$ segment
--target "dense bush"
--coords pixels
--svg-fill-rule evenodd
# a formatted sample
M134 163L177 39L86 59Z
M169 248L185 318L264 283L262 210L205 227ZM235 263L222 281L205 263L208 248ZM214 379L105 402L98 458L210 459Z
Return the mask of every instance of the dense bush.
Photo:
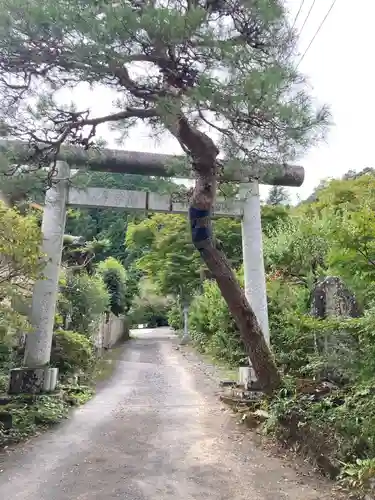
M324 397L315 397L310 394L305 394L299 389L283 389L269 402L268 409L271 416L266 425L265 430L275 434L288 445L299 449L314 459L321 468L323 472L334 477L338 475L341 469L346 470L349 464L356 464L357 460L372 459L375 455L375 381L367 384L361 383L352 385L340 390L334 391Z
M13 307L15 302L21 304L31 293L33 280L41 275L42 263L40 250L41 234L36 218L31 215L22 216L16 209L8 208L0 199L0 343L8 343L13 335L20 331L27 332L30 328L23 310L19 312Z
M203 286L203 293L195 296L190 307L189 316L189 327L192 339L197 347L203 352L207 352L220 360L227 362L232 365L237 365L245 360L244 349L239 337L239 333L234 321L229 312L228 308L215 282L206 280Z
M102 278L109 294L110 300L110 306L111 312L117 316L126 312L130 308L131 299L127 293L127 277L125 269L121 263L113 257L109 257L98 265L98 273Z
M89 336L95 329L100 316L108 309L110 302L110 296L106 286L101 276L97 275L91 276L83 272L78 274L73 274L67 273L65 280L62 284L60 293L59 308L61 312L65 317L65 321L69 316L68 328L80 332Z
M37 218L31 215L22 215L17 209L7 207L0 199L0 393L7 392L9 380L9 370L16 361L15 348L18 344L18 339L20 332L25 333L29 332L31 328L26 315L27 310L24 306L30 298L34 280L41 276L42 266L42 256L40 251L41 233Z
M86 372L93 367L95 360L94 346L90 340L85 335L72 331L58 330L54 333L51 355L51 365L59 368L59 372L63 375L66 375Z
M33 215L22 216L17 210L7 207L0 199L0 285L11 284L17 285L20 279L31 279L39 276L42 268L40 260L41 255L40 251L41 237L41 232L36 219Z
M9 363L12 356L12 350L10 346L4 343L0 343L0 369L7 367Z
M168 312L173 302L171 297L167 297L161 296L158 292L158 287L147 280L143 279L140 284L140 294L134 299L129 318L131 324L135 325L140 324L146 324L150 327L164 326L168 324Z
M307 341L306 336L302 334L299 322L299 318L306 313L309 295L309 291L303 286L293 283L289 283L277 278L270 276L267 281L268 310L270 335L272 346L278 365L285 374L298 372L298 370L305 366L308 361L308 357L314 348L313 342ZM284 306L288 304L287 308Z
M170 327L177 331L182 330L184 325L183 310L180 300L176 299L172 304L169 310L167 315L168 323Z

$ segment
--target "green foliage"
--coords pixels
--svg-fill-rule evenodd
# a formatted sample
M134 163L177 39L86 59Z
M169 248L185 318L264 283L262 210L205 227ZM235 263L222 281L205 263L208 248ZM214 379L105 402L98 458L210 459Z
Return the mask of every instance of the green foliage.
M168 325L172 328L177 331L181 331L183 329L184 323L183 312L183 308L181 302L177 299L176 299L171 306L169 310L167 315Z
M131 2L100 3L77 0L71 2L44 0L37 3L26 0L1 0L0 30L1 34L0 57L5 61L3 71L13 76L20 87L3 82L0 87L4 100L0 118L7 134L36 141L39 136L58 142L64 129L64 140L82 145L91 144L90 126L82 137L82 130L88 119L86 111L68 105L63 112L55 97L59 90L76 85L104 85L119 90L113 112L123 112L94 123L94 128L105 122L113 123L119 133L119 140L124 140L131 129L144 119L151 124L156 135L167 130L177 135L175 124L183 108L188 127L202 129L212 122L222 150L230 158L243 159L242 167L246 169L249 164L285 160L295 156L320 138L330 117L326 108L316 109L296 68L294 57L296 41L290 28L286 10L279 0L262 0L248 4L236 1L229 7L219 4L213 10L205 3L198 3L193 9L189 2L165 5L149 3L138 10ZM66 60L53 52L55 46L72 55ZM41 53L38 45L30 41L41 36L46 50ZM173 66L173 77L166 69ZM160 78L151 78L150 74L158 74ZM33 105L27 98L34 95ZM27 16L20 16L20 12L27 12ZM25 63L23 57L26 52L28 56ZM74 31L75 37L67 36Z
M323 183L322 188L316 193L316 201L310 205L310 211L314 211L321 215L327 209L337 214L343 214L348 210L355 211L364 204L370 203L373 206L375 206L375 176L373 171L353 178L348 178L340 180L336 179Z
M130 323L135 325L140 324L147 324L149 327L164 326L168 324L168 312L172 303L172 298L161 296L158 292L157 287L147 280L143 279L140 284L140 294L134 299L132 307L129 313Z
M275 432L287 445L299 444L307 454L313 455L314 460L319 460L322 456L326 457L327 462L331 463L331 473L337 474L342 467L344 477L349 475L344 472L349 470L351 466L359 473L357 460L360 459L360 468L365 467L369 463L361 460L371 460L375 455L375 418L374 387L373 383L365 385L357 385L345 390L337 391L325 397L315 397L309 394L301 393L291 386L287 389L282 389L269 403L268 410L271 415L265 430L269 432Z
M85 273L73 274L68 273L60 289L61 293L59 304L60 310L65 317L70 317L69 328L89 336L95 328L100 317L108 309L110 302L110 296L106 286L101 276L97 275L91 276Z
M125 242L129 222L136 220L142 220L144 217L141 213L135 217L133 213L125 210L103 209L92 208L90 209L70 210L67 222L66 230L71 233L81 235L87 240L91 240L95 238L98 240L106 240L110 242L109 247L102 252L96 254L96 259L101 260L109 256L117 259L123 264L129 264L132 259ZM91 172L86 174L81 181L88 186L130 190L134 190L156 192L160 194L175 192L182 192L184 188L167 179L157 179L138 175L124 174L116 174L104 172Z
M24 315L13 308L13 302L22 303L31 292L33 280L41 275L42 266L40 249L41 233L35 218L31 215L23 216L16 210L8 207L0 201L0 342L18 331L29 331L30 327Z
M94 346L86 336L76 332L62 330L58 330L54 333L51 355L51 365L57 367L62 375L68 375L87 372L94 367L95 359Z
M0 449L28 438L41 430L59 423L68 417L68 413L71 406L75 406L86 403L93 395L93 389L89 387L61 386L58 393L34 396L35 395L27 395L13 396L8 404L0 406ZM10 428L1 423L11 418L13 423Z
M281 222L286 222L290 215L290 210L287 206L281 205L263 205L261 208L261 218L263 234L266 236L272 236L280 223Z
M31 293L34 280L41 276L42 266L42 256L40 252L41 234L36 218L31 215L22 215L18 210L10 208L0 201L0 392L7 392L9 380L9 370L15 361L15 347L17 346L19 334L33 332L27 318L27 306L30 300Z
M6 207L0 200L0 253L1 257L0 268L0 284L13 283L25 277L32 278L38 276L41 270L40 256L41 233L34 216L29 215L25 217L21 215L14 209Z
M14 397L9 404L0 407L0 415L4 416L11 415L12 419L12 428L6 429L0 423L0 448L25 439L34 434L38 428L50 426L58 423L68 416L68 407L59 395L44 395L32 397L22 396Z
M341 473L340 477L341 481L344 485L347 485L351 488L359 489L369 491L373 491L374 487L375 473L375 457L370 459L356 459L355 463L345 464Z
M3 372L5 373L0 372L0 394L2 393L6 393L8 389L9 385L9 372Z
M304 334L301 330L301 317L306 311L309 294L306 288L298 284L285 282L280 279L268 279L267 284L268 308L270 335L272 343L272 347L278 364L286 375L291 372L295 374L308 363L309 356L313 354L314 350L314 342L313 335L309 332Z
M375 356L374 325L375 319L374 300L373 235L375 230L373 213L375 206L375 178L372 172L365 175L323 183L314 196L312 203L306 203L293 210L293 218L277 226L267 237L265 243L266 263L270 272L268 290L271 337L278 363L291 376L318 380L327 378L337 384L340 389L322 397L315 397L296 390L285 390L271 401L268 428L290 444L295 443L319 460L323 456L340 471L343 483L366 492L373 487L373 462L375 455L375 408L374 404ZM354 319L330 318L319 320L310 317L309 295L314 280L324 274L341 276L354 291L366 310L362 317Z
M190 229L186 217L179 215L156 214L151 216L147 219L129 224L125 245L139 257L134 261L137 268L156 284L162 294L173 294L187 300L191 295L200 288L202 280L200 270L202 266L200 257L191 242ZM216 239L228 257L233 267L238 269L242 263L242 242L240 221L223 217L214 220L213 226ZM278 224L289 217L288 208L279 206L272 207L264 206L262 210L262 222L264 231L273 233Z
M272 270L276 270L284 275L288 279L295 279L311 286L314 280L319 276L326 265L325 260L328 249L328 244L326 235L324 229L324 224L319 220L313 218L301 217L292 217L287 220L279 223L274 231L265 239L264 246L265 264L267 269Z
M288 192L286 188L282 186L272 186L269 192L268 196L267 201L266 200L267 205L275 206L279 205L286 204L290 201L290 197Z
M70 385L64 385L60 387L63 392L63 400L71 406L78 406L82 405L86 403L94 396L95 392L93 388L88 386L80 385L76 386Z
M214 219L213 226L215 236L234 268L238 269L242 263L242 247L241 224L239 220L222 217L215 220Z
M8 301L4 300L3 302L0 302L0 343L11 344L14 340L14 336L18 333L22 331L26 333L32 331L32 328L24 315L17 312ZM10 297L14 298L19 296L19 290L14 291L12 288L6 287L8 293L12 293ZM9 294L7 297L9 299Z
M18 171L17 175L9 175L7 171L7 166L0 162L0 181L1 191L4 195L11 206L18 205L16 206L24 205L24 202L31 201L43 204L44 199L44 194L46 187L46 182L45 173L41 171L35 171L31 173L23 172Z
M327 256L327 265L331 270L344 278L349 285L353 287L362 300L366 300L364 290L371 286L374 276L374 238L375 220L373 215L375 208L375 177L373 172L343 180L334 180L326 184L316 195L316 201L310 205L303 206L301 216L308 212L310 216L323 221L325 238L329 243L329 250Z
M129 310L133 297L129 296L129 293L127 289L127 275L125 269L122 264L113 257L110 257L103 261L99 265L97 271L102 278L110 296L110 306L111 312L117 316L126 312Z
M229 364L235 366L245 359L244 349L239 337L239 333L233 319L229 313L227 305L221 295L216 283L209 281L205 281L202 294L197 294L191 304L189 314L189 327L192 339L199 350L210 354L219 360L227 362Z
M137 260L136 267L156 284L161 294L173 294L187 298L191 296L200 283L200 257L192 244L188 224L186 217L179 215L156 214L138 224L130 224L128 228L126 243L129 248L133 250L138 249L142 251L142 256Z

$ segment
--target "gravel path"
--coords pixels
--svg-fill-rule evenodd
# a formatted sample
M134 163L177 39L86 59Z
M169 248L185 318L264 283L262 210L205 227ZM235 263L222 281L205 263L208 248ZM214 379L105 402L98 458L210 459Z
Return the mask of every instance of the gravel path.
M185 356L176 347L177 339L166 328L140 332L126 346L119 356L117 372L114 377L91 402L74 412L69 421L0 458L0 499L23 500L104 500L116 498L127 500L284 500L327 500L332 498L328 484L318 478L301 476L283 460L270 456L252 442L251 433L244 434L227 411L223 409L215 394L215 384Z

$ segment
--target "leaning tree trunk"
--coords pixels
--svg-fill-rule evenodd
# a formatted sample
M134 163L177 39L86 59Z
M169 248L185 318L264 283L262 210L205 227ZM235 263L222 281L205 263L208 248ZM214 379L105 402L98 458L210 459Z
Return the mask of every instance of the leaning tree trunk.
M216 159L218 151L214 143L209 137L192 126L184 116L180 116L177 129L171 130L192 157L196 181L194 190L190 202L189 215L193 242L218 285L239 330L244 345L262 389L267 392L271 392L280 385L281 379L271 352L265 340L258 321L224 253L218 249L213 236L211 214L215 199L219 166Z
M265 340L258 321L245 295L244 291L239 284L233 271L224 253L216 247L211 228L211 208L214 202L209 199L214 195L216 180L212 174L204 175L197 173L196 184L189 211L193 242L218 285L231 313L235 320L248 355L261 386L266 391L272 391L280 385L281 380L272 355Z

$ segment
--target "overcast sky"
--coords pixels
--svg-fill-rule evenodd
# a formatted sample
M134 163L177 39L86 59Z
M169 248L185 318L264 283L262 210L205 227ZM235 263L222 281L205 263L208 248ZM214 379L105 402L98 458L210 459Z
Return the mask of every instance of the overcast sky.
M373 50L371 41L374 37L375 2L371 0L358 0L355 7L347 0L338 0L312 45L301 62L300 69L308 76L312 94L322 103L328 103L331 107L334 123L326 142L312 149L299 163L306 168L306 179L302 188L291 190L293 198L298 195L302 199L309 195L318 182L327 177L340 177L350 169L360 170L366 167L375 167L373 147L375 142L374 128L372 124L372 116L375 110L375 100L373 96L373 79L369 76L373 71ZM331 5L331 0L305 0L295 26L300 30L313 3L313 7L307 21L300 34L299 51L303 54ZM149 138L145 129L139 128L125 144L124 149L172 154L177 154L181 151L175 139L165 140L159 145ZM74 96L81 107L90 106L94 115L107 114L112 108L113 95L106 90L93 93L84 91ZM288 0L292 20L294 19L302 0ZM116 147L113 138L110 134L104 134L111 147ZM266 195L266 190L262 188L262 194Z
M366 167L375 167L374 154L374 128L372 124L372 116L375 111L374 84L372 75L374 71L371 63L374 59L373 51L375 7L373 0L358 0L356 4L347 0L338 0L300 66L301 70L308 75L315 95L323 102L330 104L335 124L330 131L326 144L322 144L310 151L301 163L306 168L306 179L303 187L299 191L304 198L321 179L328 177L339 177L350 169L360 170ZM300 36L299 50L303 53L331 5L331 0L316 0L307 23ZM305 0L297 25L301 27L313 0ZM289 0L291 13L295 14L301 4L301 0Z

